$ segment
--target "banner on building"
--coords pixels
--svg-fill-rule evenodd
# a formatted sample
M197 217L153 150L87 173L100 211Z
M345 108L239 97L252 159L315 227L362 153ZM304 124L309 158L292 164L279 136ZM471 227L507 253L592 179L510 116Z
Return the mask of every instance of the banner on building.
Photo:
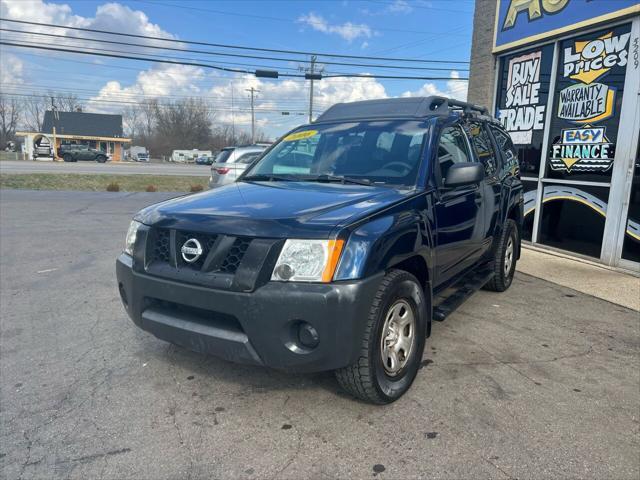
M636 0L497 0L496 21L494 43L494 53L550 38L550 37L621 17L640 13L640 3Z

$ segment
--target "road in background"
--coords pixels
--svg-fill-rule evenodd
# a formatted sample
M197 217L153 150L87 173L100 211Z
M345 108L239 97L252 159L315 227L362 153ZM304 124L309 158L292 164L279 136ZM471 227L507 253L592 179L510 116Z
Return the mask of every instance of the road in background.
M167 198L167 194L22 191L0 190L0 353L0 477L7 478L380 478L638 478L640 474L638 415L640 409L638 312L524 274L517 274L512 288L504 294L479 291L444 322L435 324L425 351L420 372L410 391L396 403L383 407L359 403L341 392L331 374L291 375L259 367L237 365L174 347L133 326L118 299L114 268L131 216L142 206Z
M95 162L73 162L21 161L1 161L0 166L0 173L7 174L51 173L103 174L127 175L138 174L163 175L196 176L210 176L210 166L193 164L125 162L109 162L102 164Z

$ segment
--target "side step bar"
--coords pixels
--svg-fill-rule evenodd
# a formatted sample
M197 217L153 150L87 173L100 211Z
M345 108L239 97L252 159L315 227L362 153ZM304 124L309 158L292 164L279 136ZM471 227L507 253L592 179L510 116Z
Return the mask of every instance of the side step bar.
M474 293L485 285L492 278L494 274L493 270L487 268L470 274L462 279L456 284L450 287L457 290L453 293L433 308L433 321L443 321L465 301Z

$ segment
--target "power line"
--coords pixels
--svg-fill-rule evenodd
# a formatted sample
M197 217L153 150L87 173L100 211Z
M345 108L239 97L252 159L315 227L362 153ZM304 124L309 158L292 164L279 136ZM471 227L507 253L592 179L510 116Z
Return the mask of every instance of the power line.
M193 66L237 73L254 74L258 73L253 71L218 66L212 64L153 58L128 55L119 55L101 52L93 52L56 47L29 45L3 41L0 41L0 45L6 45L18 47L62 52L124 59L131 60L171 64ZM469 78L439 77L411 76L399 76L372 74L352 74L341 73L323 76L323 78L335 78L339 77L350 78L366 78L389 79L418 80L444 80L467 81ZM293 74L279 73L278 76L282 77L305 78L305 76Z
M96 99L80 97L76 97L77 100L83 102L99 104L130 105L139 105L145 102L141 102L118 100ZM254 107L254 111L260 113L269 113L280 114L284 110L304 114L307 112L304 108L300 110L288 107L281 109ZM64 92L50 92L38 94L33 93L29 94L22 93L6 92L5 94L8 96L31 98L49 98L51 94L62 93ZM231 108L209 106L205 104L204 108L212 113L219 112L243 112L250 113L252 109L241 108L229 109ZM160 102L155 104L160 108L172 108L172 105Z
M215 56L221 56L287 62L302 62L306 63L306 60L302 59L270 57L229 53L207 51L203 50L176 48L117 41L74 36L70 37L66 35L49 33L28 31L16 29L2 28L0 26L0 31L5 31L15 33L61 38L72 40L81 40L142 48L175 51L189 53L205 54ZM360 63L349 63L343 62L321 61L326 65L334 65L358 67L411 70L440 71L450 71L452 67L416 67L396 65L387 65ZM455 70L468 71L468 69L457 69ZM270 67L277 68L286 69L286 67Z
M434 60L403 58L364 56L316 52L253 47L188 40L180 40L176 39L117 32L89 28L65 26L54 24L11 19L0 17L1 21L38 26L42 26L95 33L121 36L176 43L217 47L244 50L303 55L316 55L320 57L346 58L372 60L378 60L392 62L428 63L459 64L469 64L469 61L443 60Z
M153 5L162 6L180 9L196 11L200 11L225 15L241 17L284 22L291 23L306 23L310 25L317 25L322 26L326 23L319 21L315 21L308 19L303 22L289 18L277 17L253 14L233 12L182 5L170 4L157 1L137 0L133 0L141 3L145 3ZM396 32L409 33L425 33L422 31L398 29L373 26L375 27L369 27L373 30ZM463 12L454 10L455 13L472 13L470 12ZM444 32L439 32L439 34L444 34Z

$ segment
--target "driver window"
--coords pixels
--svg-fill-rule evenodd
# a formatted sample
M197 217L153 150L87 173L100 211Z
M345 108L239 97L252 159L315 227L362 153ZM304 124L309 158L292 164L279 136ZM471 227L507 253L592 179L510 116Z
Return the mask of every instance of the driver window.
M468 150L467 143L464 134L459 126L452 126L444 129L441 135L438 150L438 160L442 181L445 179L449 169L454 164L459 163L470 162L470 156Z

